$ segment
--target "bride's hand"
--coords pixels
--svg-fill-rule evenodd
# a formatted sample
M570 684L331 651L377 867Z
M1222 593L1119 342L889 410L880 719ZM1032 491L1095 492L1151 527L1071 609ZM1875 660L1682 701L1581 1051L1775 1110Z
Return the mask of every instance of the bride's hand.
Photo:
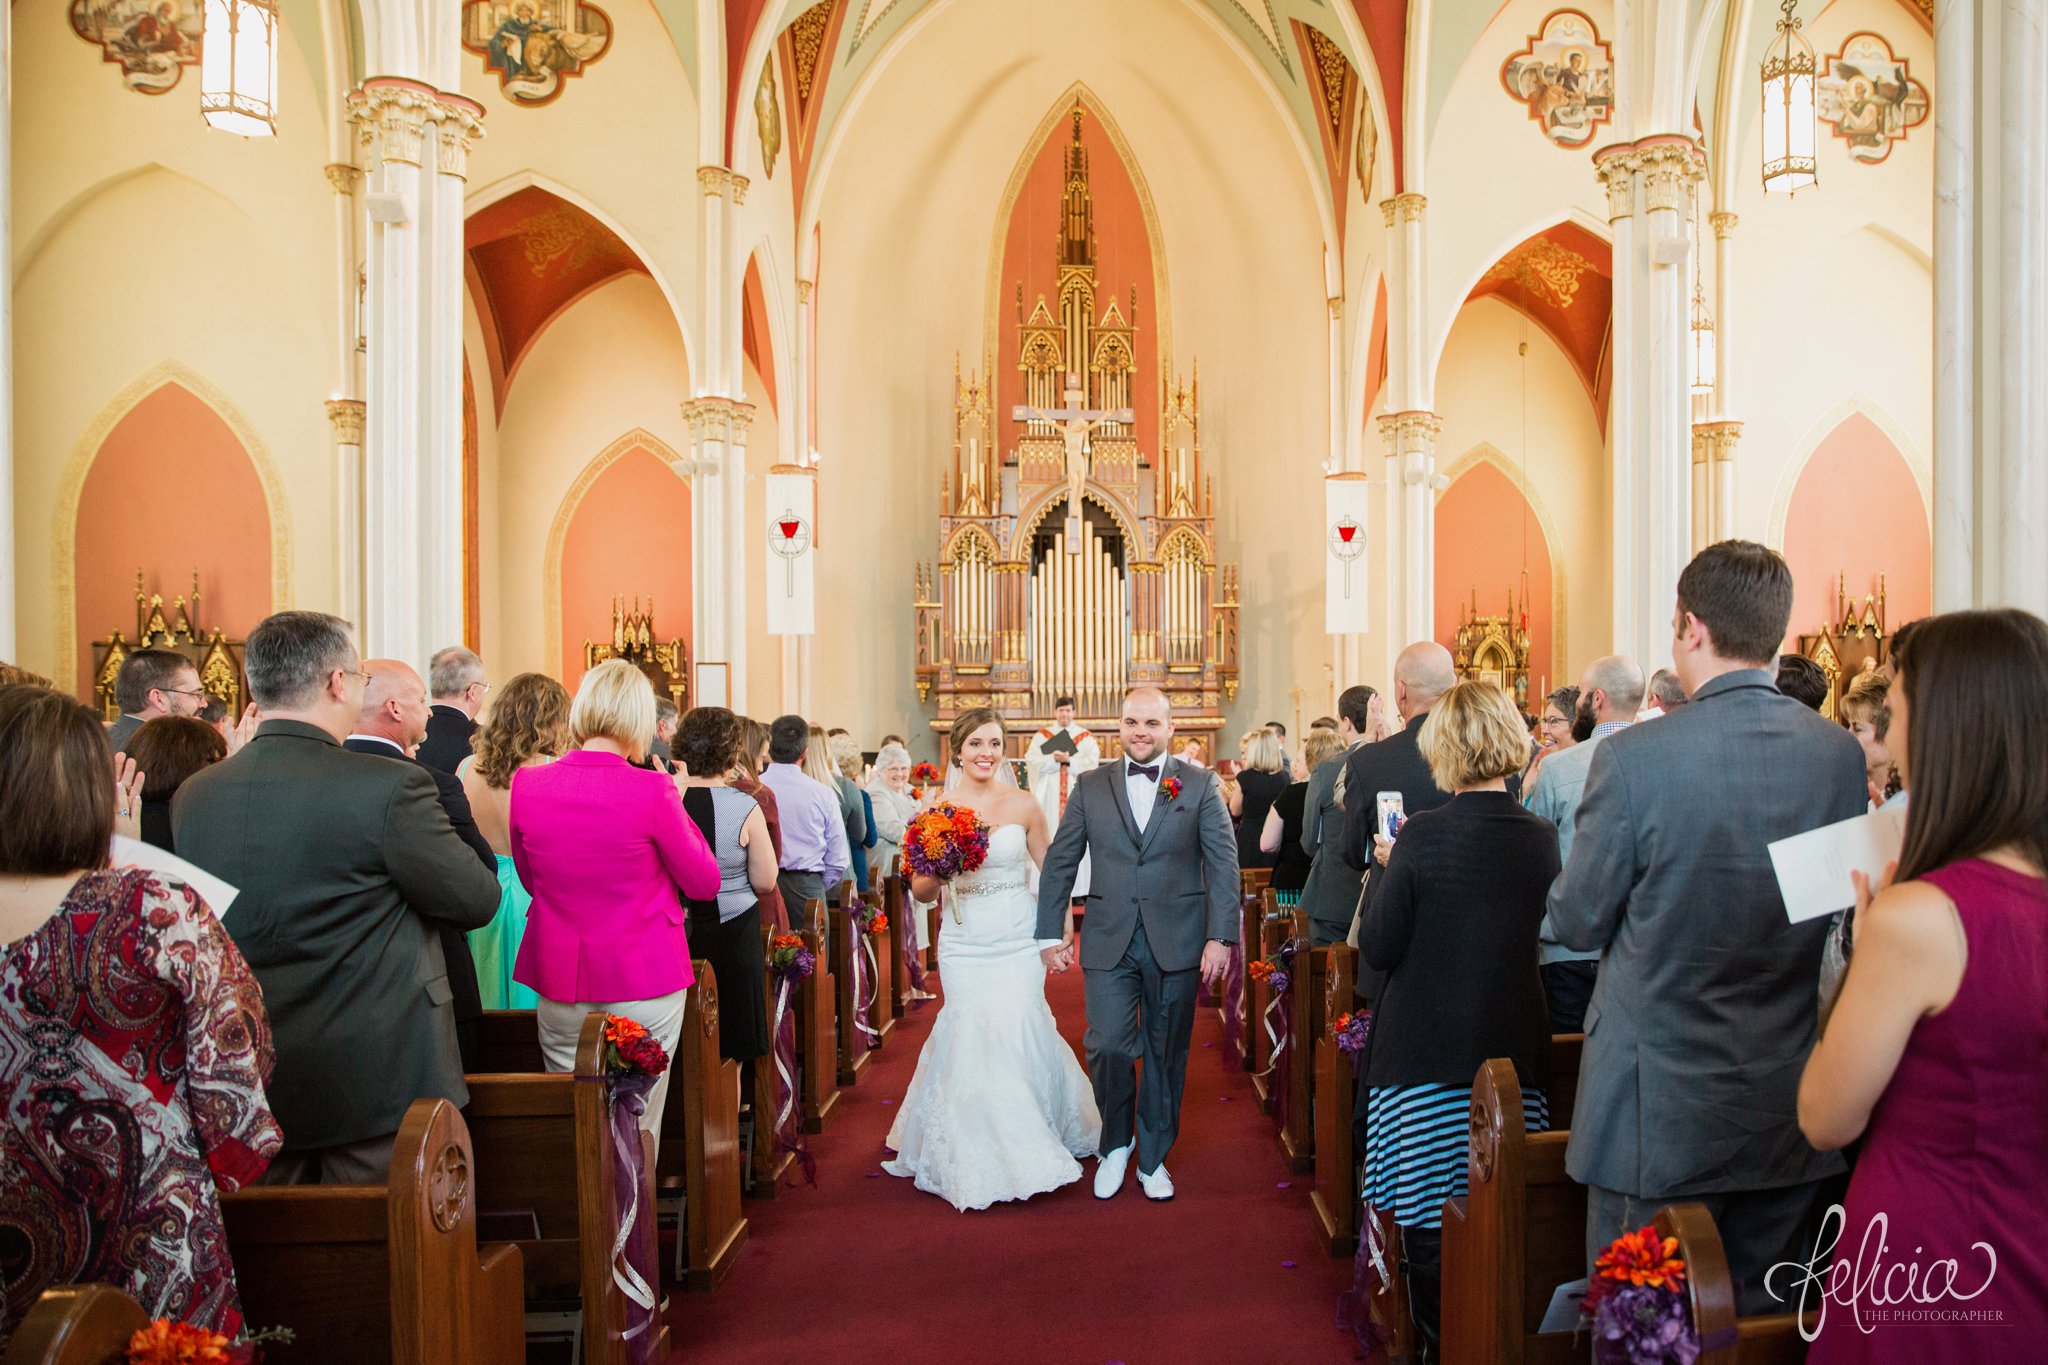
M1065 941L1061 945L1042 947L1039 955L1048 973L1062 973L1067 969Z

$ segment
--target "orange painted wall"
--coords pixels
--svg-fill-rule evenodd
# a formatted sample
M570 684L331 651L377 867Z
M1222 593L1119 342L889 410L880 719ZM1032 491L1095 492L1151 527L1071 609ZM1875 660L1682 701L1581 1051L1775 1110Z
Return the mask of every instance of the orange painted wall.
M1152 249L1134 183L1102 126L1090 108L1084 112L1082 139L1087 154L1097 242L1095 311L1098 321L1113 295L1129 322L1132 287L1136 288L1136 355L1130 402L1135 411L1140 454L1149 459L1158 456L1159 388L1158 318L1153 286ZM1065 153L1073 135L1070 117L1057 121L1030 166L1007 228L998 320L998 411L1008 415L1022 399L1023 374L1017 369L1016 289L1022 283L1026 317L1042 293L1056 322L1059 317L1056 256L1065 182ZM1021 426L1004 416L997 421L997 439L1005 457L1014 449Z
M1470 606L1476 588L1479 614L1498 615L1505 611L1510 589L1521 598L1526 535L1531 666L1529 706L1535 707L1546 679L1552 689L1574 679L1559 675L1576 665L1555 660L1551 552L1541 527L1517 486L1493 464L1481 463L1458 477L1436 506L1435 584L1435 639L1451 648L1462 608Z
M1815 449L1796 482L1786 521L1784 552L1794 576L1795 596L1787 649L1796 648L1797 637L1837 618L1837 583L1846 573L1848 594L1857 599L1877 591L1880 573L1886 578L1888 624L1893 628L1931 612L1931 535L1923 501L1909 466L1890 439L1867 417L1857 412L1844 419Z
M81 491L75 537L77 673L81 696L90 696L92 672L91 644L118 628L132 639L136 625L135 572L142 569L146 591L162 594L168 604L189 593L196 568L202 600L197 624L239 638L273 610L270 511L254 465L232 430L206 403L177 383L167 383L147 395L109 433L94 458Z
M689 486L656 455L637 447L618 458L593 482L574 513L564 541L561 569L562 679L572 692L584 671L584 641L609 639L613 598L619 594L654 601L654 624L661 641L692 638L691 507Z

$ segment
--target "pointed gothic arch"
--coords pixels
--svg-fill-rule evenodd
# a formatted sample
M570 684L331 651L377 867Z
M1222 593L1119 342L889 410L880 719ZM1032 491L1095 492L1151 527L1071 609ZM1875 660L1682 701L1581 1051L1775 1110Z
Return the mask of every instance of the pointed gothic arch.
M549 670L564 666L564 560L572 527L579 509L599 480L621 460L635 452L644 452L663 462L691 497L695 492L691 479L683 470L683 455L647 429L635 426L604 447L581 470L556 507L543 552L542 596L544 667ZM691 621L695 621L694 578L690 585ZM687 516L679 522L686 535L690 524ZM681 552L684 564L690 562L687 544ZM569 682L568 672L580 674L579 668L565 671L564 682Z

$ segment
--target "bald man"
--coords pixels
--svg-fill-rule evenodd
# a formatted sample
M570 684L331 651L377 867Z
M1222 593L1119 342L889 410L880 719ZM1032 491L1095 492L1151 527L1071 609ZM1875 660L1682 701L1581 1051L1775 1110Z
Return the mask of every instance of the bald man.
M1436 784L1418 748L1417 733L1430 711L1458 680L1450 651L1431 640L1408 645L1396 658L1393 683L1394 706L1405 728L1379 741L1358 746L1348 755L1344 777L1344 831L1338 847L1345 865L1371 876L1378 793L1390 791L1400 793L1407 816L1443 804L1449 797ZM1344 940L1349 934L1352 915L1348 912L1342 920L1311 920L1312 942L1318 946ZM1362 967L1356 980L1359 995L1375 997L1384 978Z
M435 780L439 802L455 832L495 878L497 871L496 855L478 828L458 777L419 762L415 754L426 735L431 708L426 686L416 670L399 660L371 659L361 665L365 678L362 711L355 730L343 743L346 750L417 764ZM478 1070L476 1028L483 1009L473 958L464 931L442 926L439 930L453 999L458 1047L465 1072Z

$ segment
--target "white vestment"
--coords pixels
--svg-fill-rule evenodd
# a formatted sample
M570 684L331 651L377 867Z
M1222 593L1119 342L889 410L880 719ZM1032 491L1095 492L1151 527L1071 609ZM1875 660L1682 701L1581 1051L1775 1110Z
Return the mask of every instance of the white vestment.
M1101 751L1098 741L1083 726L1073 726L1041 728L1034 737L1024 756L1031 792L1045 812L1049 834L1056 833L1067 798L1082 775L1101 764ZM1064 768L1045 748L1046 743L1064 731L1072 738L1075 748ZM1086 894L1089 886L1089 867L1085 856L1076 877L1073 897L1078 898Z

